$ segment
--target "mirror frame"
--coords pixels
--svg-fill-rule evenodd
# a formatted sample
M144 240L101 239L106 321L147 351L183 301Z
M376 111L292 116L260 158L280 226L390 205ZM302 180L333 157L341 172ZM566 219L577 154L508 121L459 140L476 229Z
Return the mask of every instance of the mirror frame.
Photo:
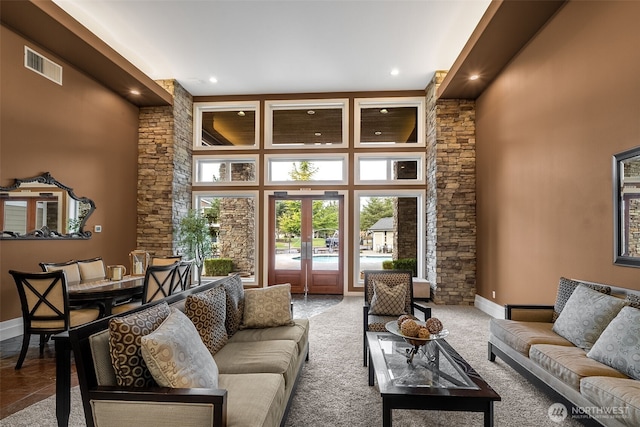
M621 183L623 178L621 165L626 160L640 156L640 147L636 147L613 156L613 192L614 198L613 203L614 209L613 213L614 225L614 264L623 266L640 267L640 257L624 255L622 246L623 242L622 235L623 231L622 227L624 226L621 219Z
M89 204L90 208L89 210L79 225L77 232L64 234L49 230L46 226L40 229L30 231L24 234L20 234L13 232L0 230L0 240L59 240L64 239L83 240L90 239L92 234L91 231L85 231L84 227L88 219L95 210L95 203L89 198L76 196L73 189L57 181L48 171L42 174L31 178L21 179L15 179L14 184L8 187L0 187L0 192L10 192L19 188L24 183L36 183L53 185L65 191L73 199L79 202Z

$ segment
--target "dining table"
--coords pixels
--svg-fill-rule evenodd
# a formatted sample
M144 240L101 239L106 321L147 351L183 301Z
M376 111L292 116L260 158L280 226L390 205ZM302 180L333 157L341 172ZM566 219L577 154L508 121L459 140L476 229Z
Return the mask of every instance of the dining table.
M102 317L111 316L113 306L120 301L136 297L142 294L144 287L144 276L127 275L117 280L104 279L76 282L68 282L67 287L68 297L70 305L97 304L103 306ZM55 344L56 364L56 419L59 427L67 427L70 413L71 369L71 346L68 331L52 336Z

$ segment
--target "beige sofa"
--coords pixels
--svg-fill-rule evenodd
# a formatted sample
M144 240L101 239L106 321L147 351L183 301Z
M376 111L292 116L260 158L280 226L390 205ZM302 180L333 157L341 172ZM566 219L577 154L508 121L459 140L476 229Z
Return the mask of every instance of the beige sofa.
M505 305L505 319L491 319L488 352L489 360L494 361L497 356L550 395L555 402L565 405L566 412L555 410L556 417L569 417L588 423L597 423L607 426L640 426L640 308L640 292L597 284L561 278L555 306Z
M289 403L309 351L308 334L309 324L307 319L291 319L290 325L241 329L236 331L213 355L218 372L216 389L159 387L155 384L149 387L119 386L110 354L109 322L111 318L105 318L69 332L75 358L85 414L88 426L120 426L125 425L148 426L170 425L191 426L227 426L250 427L283 425L286 419ZM184 313L187 297L223 286L227 292L226 310L243 310L246 293L242 290L240 300L230 301L228 289L242 289L241 279L236 275L196 287L114 317L131 316L143 316L153 310L166 310L165 304Z

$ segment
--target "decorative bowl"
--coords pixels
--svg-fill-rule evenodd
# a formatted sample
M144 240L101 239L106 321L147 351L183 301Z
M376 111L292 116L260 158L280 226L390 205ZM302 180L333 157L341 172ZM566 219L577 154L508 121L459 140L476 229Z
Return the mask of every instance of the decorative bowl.
M385 328L391 333L398 336L402 337L405 341L415 346L420 346L430 341L444 338L449 335L449 331L447 329L443 329L440 333L436 334L432 334L427 338L410 337L402 334L398 326L397 321L390 321L385 324ZM416 320L416 323L420 326L425 326L425 322L423 322Z

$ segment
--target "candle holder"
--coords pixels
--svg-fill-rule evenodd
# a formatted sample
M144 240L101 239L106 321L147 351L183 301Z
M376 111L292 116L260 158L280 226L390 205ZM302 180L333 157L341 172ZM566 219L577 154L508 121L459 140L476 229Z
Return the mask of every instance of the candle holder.
M130 271L132 276L140 276L144 275L149 264L150 260L150 255L148 252L140 250L135 250L129 253L131 267Z

